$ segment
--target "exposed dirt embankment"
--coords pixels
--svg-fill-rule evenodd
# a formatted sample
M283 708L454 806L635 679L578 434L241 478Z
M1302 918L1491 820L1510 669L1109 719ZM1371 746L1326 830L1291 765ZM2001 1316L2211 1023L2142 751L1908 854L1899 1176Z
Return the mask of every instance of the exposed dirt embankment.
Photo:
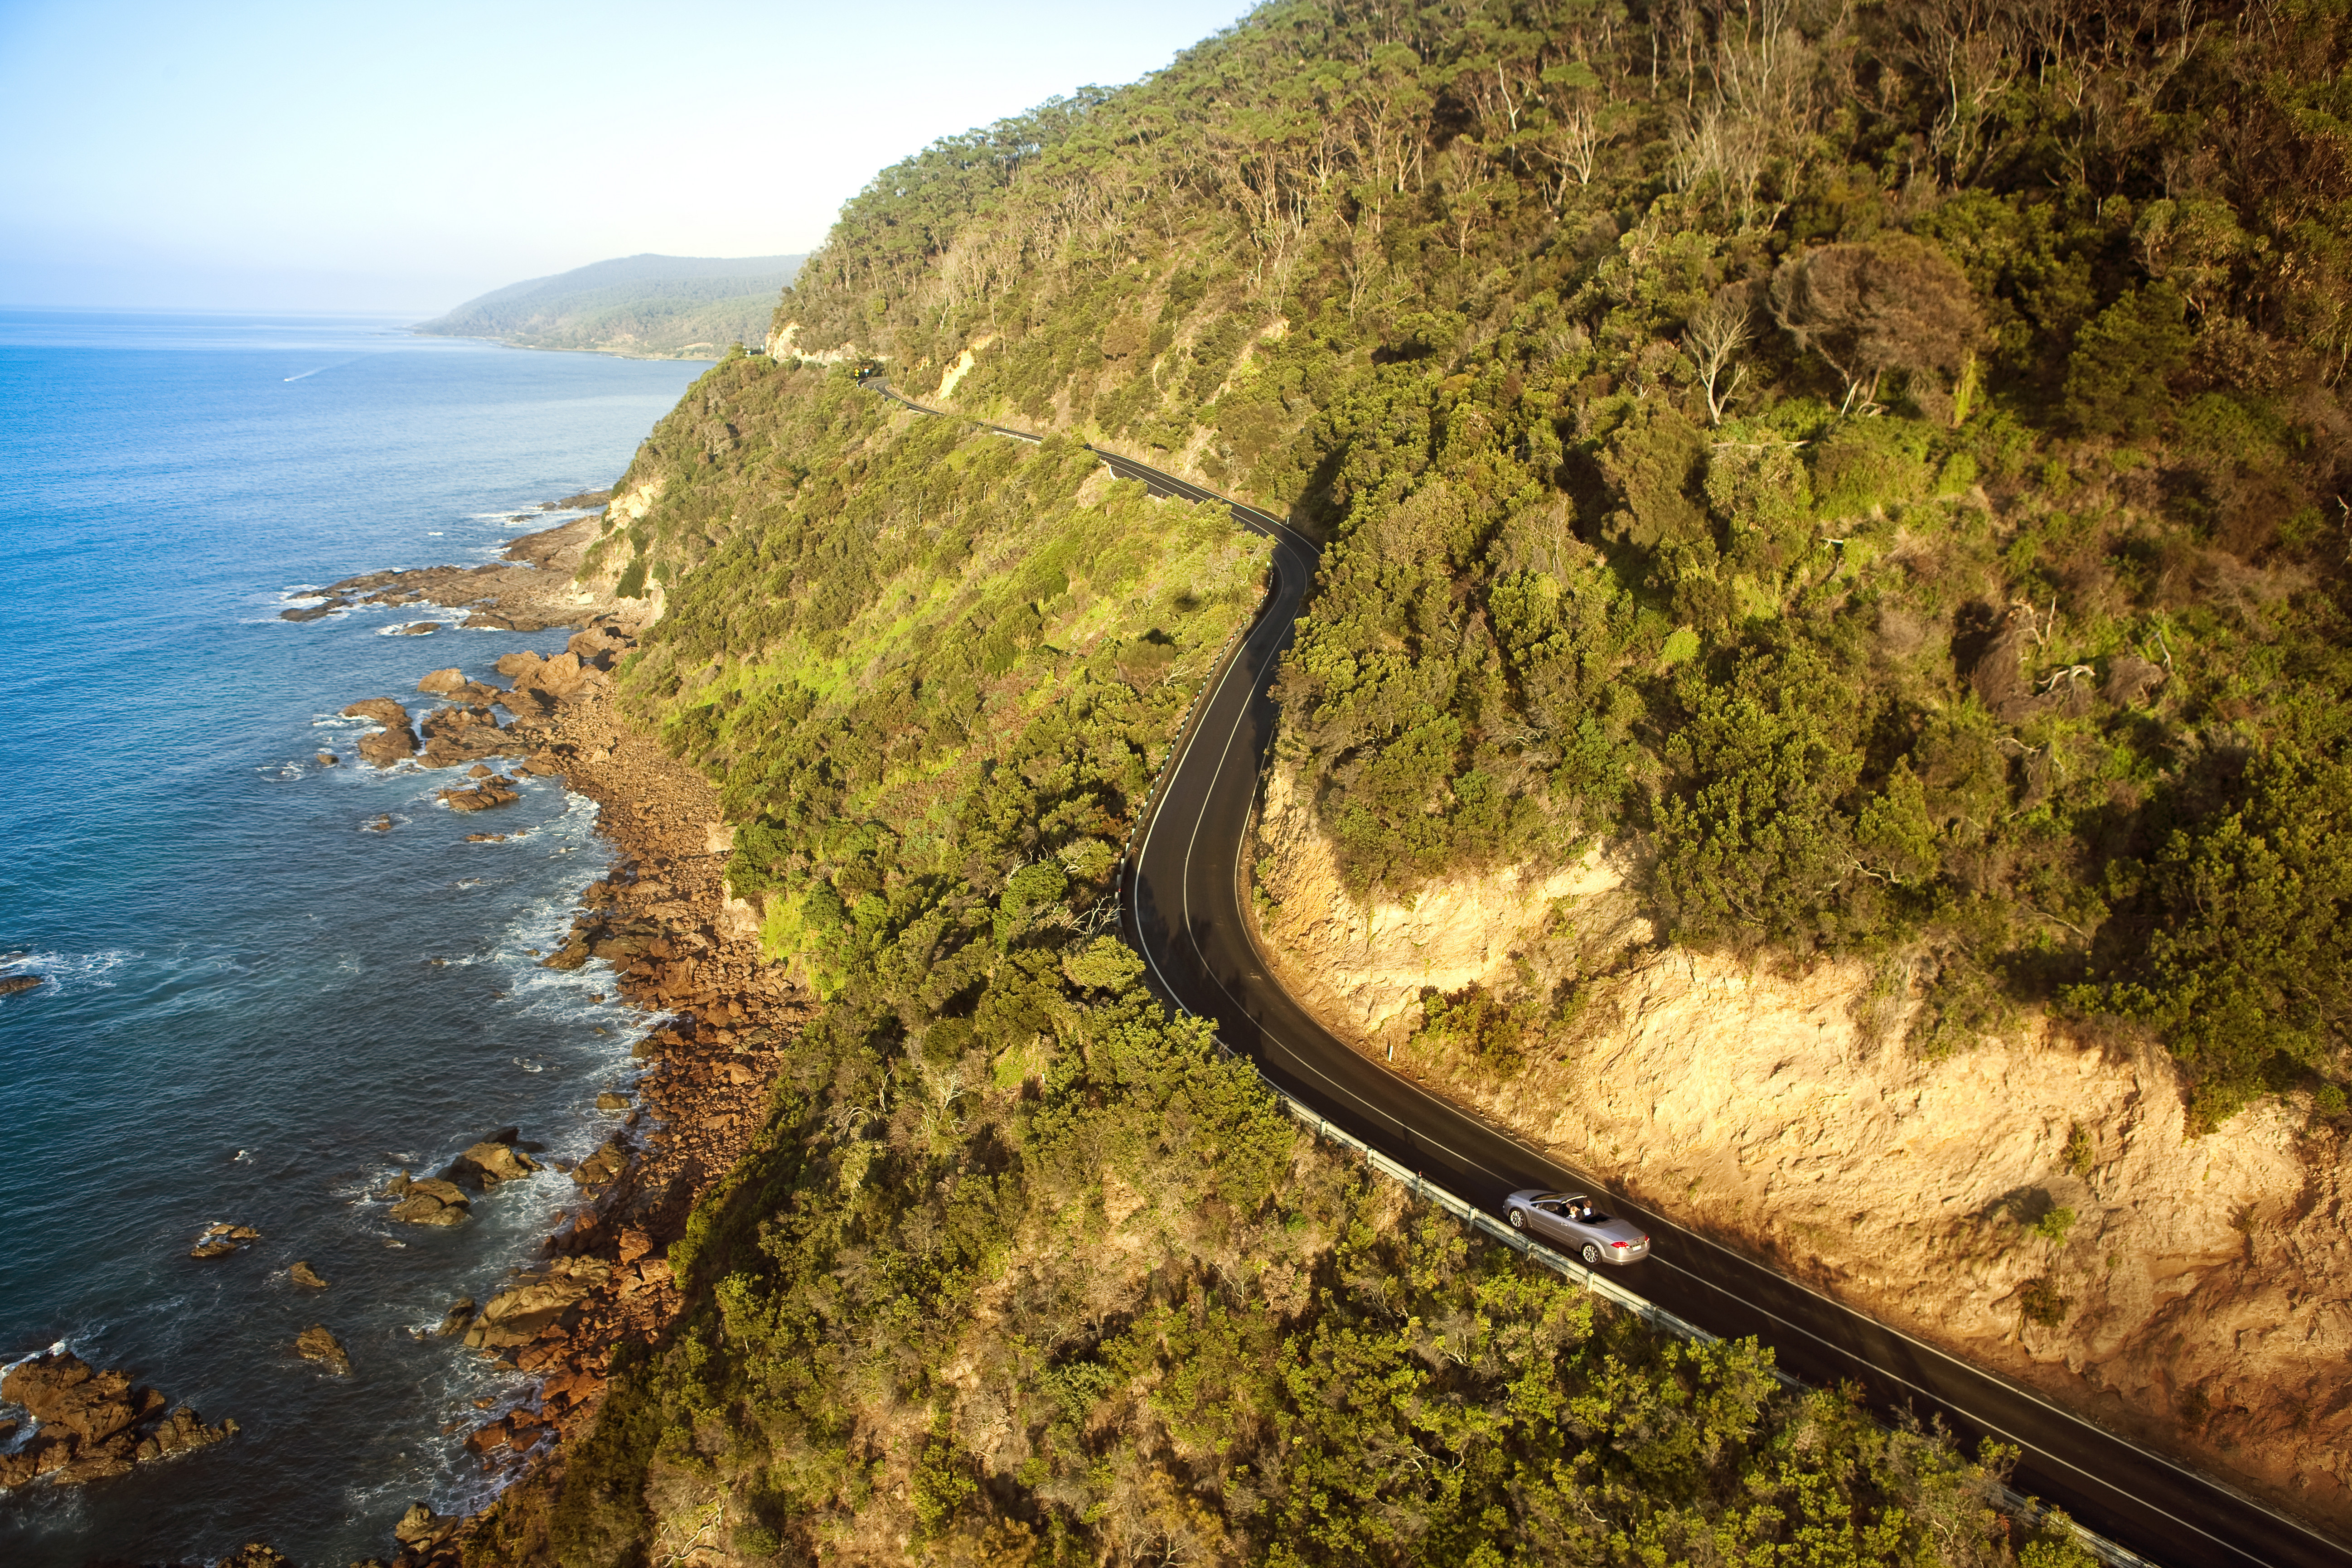
M2341 1529L2352 1525L2352 1152L2291 1107L2265 1103L2204 1138L2188 1138L2179 1074L2160 1049L2091 1040L2032 1014L2008 1037L1933 1061L1905 1047L1902 1028L1916 995L1873 994L1871 965L1826 963L1797 974L1654 946L1651 926L1601 858L1544 880L1512 874L1426 890L1411 908L1359 908L1342 890L1333 853L1285 773L1276 772L1259 830L1261 938L1278 973L1345 1038L1554 1152L1671 1218L1745 1250L1887 1322L2032 1385L2099 1422ZM1469 1053L1412 1041L1423 986L1546 990L1578 973L1591 977L1582 1007L1507 1073Z

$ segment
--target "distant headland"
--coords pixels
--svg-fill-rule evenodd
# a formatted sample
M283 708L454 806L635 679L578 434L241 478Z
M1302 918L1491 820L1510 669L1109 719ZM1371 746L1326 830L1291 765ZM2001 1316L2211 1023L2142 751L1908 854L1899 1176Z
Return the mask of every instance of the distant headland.
M420 333L488 339L520 347L596 352L647 358L718 358L732 344L759 345L767 330L778 294L798 273L803 255L730 258L685 258L643 254L591 264L562 274L519 282L479 297L414 329Z

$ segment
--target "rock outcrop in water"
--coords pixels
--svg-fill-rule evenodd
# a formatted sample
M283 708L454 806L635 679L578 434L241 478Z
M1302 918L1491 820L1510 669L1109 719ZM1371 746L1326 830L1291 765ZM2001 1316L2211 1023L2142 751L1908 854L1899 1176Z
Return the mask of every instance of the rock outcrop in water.
M506 1128L463 1151L444 1173L444 1179L489 1193L502 1183L522 1179L541 1168L520 1145L518 1129Z
M168 1458L225 1439L239 1429L233 1420L207 1427L189 1406L167 1410L167 1401L156 1390L134 1386L126 1372L95 1369L68 1352L51 1352L13 1367L0 1382L0 1397L26 1408L37 1425L32 1439L14 1453L0 1454L0 1489L18 1487L46 1476L68 1486L127 1473L137 1464Z
M296 1353L305 1359L320 1363L336 1375L349 1375L352 1369L346 1348L326 1327L314 1324L303 1331L295 1342Z
M383 726L382 731L360 738L356 746L363 760L379 768L389 767L415 754L419 742L404 706L394 698L375 698L352 703L342 710L342 717L368 719Z
M463 1223L470 1212L470 1197L461 1187L440 1178L412 1179L404 1173L389 1183L384 1195L398 1199L388 1216L402 1223L426 1226L450 1226Z
M232 1255L258 1239L261 1234L252 1226L216 1221L203 1232L188 1255L192 1258L207 1260Z

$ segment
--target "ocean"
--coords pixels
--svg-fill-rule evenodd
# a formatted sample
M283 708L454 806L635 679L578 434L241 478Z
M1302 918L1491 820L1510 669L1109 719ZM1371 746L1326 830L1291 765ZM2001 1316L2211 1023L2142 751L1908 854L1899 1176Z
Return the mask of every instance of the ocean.
M574 1189L552 1169L475 1200L473 1219L450 1230L394 1226L373 1194L400 1168L424 1174L499 1126L576 1159L612 1132L595 1094L625 1084L644 1020L619 1005L604 964L564 975L538 968L606 858L590 804L535 780L518 805L467 818L434 799L456 776L357 766L345 704L413 690L425 671L456 664L476 675L515 648L560 649L565 632L383 634L434 611L358 609L304 625L279 618L304 589L379 567L491 561L501 541L565 519L540 504L608 484L703 365L529 352L410 335L388 319L34 312L0 310L0 552L12 665L0 724L0 973L37 974L38 987L0 998L0 1363L60 1345L243 1431L232 1440L78 1489L37 1483L0 1496L0 1561L21 1566L214 1558L259 1538L310 1565L391 1553L390 1527L413 1500L452 1512L488 1497L462 1433L526 1386L430 1330L459 1296L483 1300L526 1262ZM199 1232L216 1221L256 1226L262 1239L229 1258L191 1259ZM349 1347L348 1378L296 1357L295 1337L317 1322ZM289 1281L297 1258L331 1281L321 1292Z

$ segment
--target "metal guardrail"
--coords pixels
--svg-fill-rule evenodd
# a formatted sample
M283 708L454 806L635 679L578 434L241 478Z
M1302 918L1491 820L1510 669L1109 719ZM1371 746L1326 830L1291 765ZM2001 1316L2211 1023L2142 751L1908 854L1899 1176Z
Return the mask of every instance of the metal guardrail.
M1583 1285L1587 1290L1635 1315L1654 1329L1702 1344L1720 1343L1720 1339L1591 1268L1544 1246L1359 1139L1302 1102L1257 1070L1259 1081L1287 1112L1319 1136L1358 1155L1365 1165L1405 1185L1414 1196L1431 1202L1479 1232L1514 1248L1534 1261ZM2158 1568L2158 1564L2006 1485L1995 1484L1991 1497L2003 1511L2038 1529L2060 1517L2079 1544L2109 1568ZM1776 1367L1772 1375L1785 1389L1804 1388L1802 1381ZM1219 1039L1219 1047L1230 1057L1248 1060Z

